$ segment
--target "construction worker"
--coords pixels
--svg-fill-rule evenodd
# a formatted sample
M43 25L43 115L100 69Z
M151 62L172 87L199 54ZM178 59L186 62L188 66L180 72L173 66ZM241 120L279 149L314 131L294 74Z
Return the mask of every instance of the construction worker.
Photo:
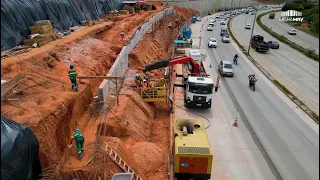
M137 86L141 86L142 79L139 74L136 74L135 81L137 85Z
M72 147L72 143L73 139L75 140L77 152L79 156L79 158L82 156L83 150L84 137L83 136L79 129L76 129L74 132L73 136L71 136L69 146L70 149Z
M69 73L69 78L71 81L72 85L72 89L76 91L78 91L77 82L77 78L76 80L77 76L77 73L75 69L74 70L74 65L72 64L70 64L70 69L68 75Z
M153 78L152 78L150 82L149 83L149 87L154 88L155 86L155 82Z
M194 40L190 39L190 48L192 48L193 41Z
M143 88L146 88L147 86L147 82L144 78L142 85Z
M164 87L165 86L165 82L166 83L164 78L161 78L159 82L157 83L157 87Z
M144 78L147 82L149 79L149 75L147 73Z

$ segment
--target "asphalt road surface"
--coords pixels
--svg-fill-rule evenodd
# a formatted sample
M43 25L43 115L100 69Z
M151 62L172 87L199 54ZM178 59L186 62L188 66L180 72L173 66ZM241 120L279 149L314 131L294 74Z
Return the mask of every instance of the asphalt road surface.
M319 113L319 63L309 58L285 44L277 41L277 40L260 28L260 27L256 22L253 35L258 34L264 36L266 42L270 40L276 40L280 45L280 49L271 49L266 53L261 53L257 52L252 49L250 51L251 56L257 61L264 67L277 79L291 91L294 95L315 112ZM247 49L248 48L251 32L252 31L244 28L245 24L253 24L254 15L246 14L242 14L235 17L231 20L231 28L233 33L241 44ZM259 11L258 13L266 12L264 11Z
M207 59L204 64L207 71L215 81L218 73L217 68L217 64L222 60L231 60L237 52L240 56L238 65L234 66L235 75L233 78L221 77L220 87L218 92L213 95L213 107L208 110L191 109L186 112L180 114L180 116L193 117L198 117L194 113L206 117L210 123L210 125L207 130L214 156L212 179L261 180L283 179L298 180L314 180L319 178L319 127L305 114L299 109L279 90L255 67L240 52L234 42L228 43L222 43L219 35L221 26L217 23L214 27L214 31L206 31L207 23L207 18L202 18L202 21L191 25L194 48L197 47L197 43L202 22L204 24L202 32L201 48L207 50ZM255 73L258 79L256 91L250 90L248 86L248 74ZM211 37L218 38L218 48L206 49L207 47L207 40ZM237 116L240 127L236 127L231 126ZM182 97L176 101L180 107L184 105ZM205 119L207 125L209 124Z
M286 23L287 22L279 21L279 20L281 12L276 12L275 17L275 19L269 19L269 15L268 14L264 16L261 18L261 22L271 28L273 29L271 30L281 35L283 35L289 39L289 40L294 42L301 46L306 48L310 48L314 49L318 54L319 52L319 38L317 38L294 27ZM297 30L297 35L290 35L286 32L293 28Z

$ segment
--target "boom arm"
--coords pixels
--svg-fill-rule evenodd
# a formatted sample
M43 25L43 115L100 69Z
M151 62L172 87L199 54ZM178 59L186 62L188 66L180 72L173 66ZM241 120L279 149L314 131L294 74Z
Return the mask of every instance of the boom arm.
M172 66L176 64L181 64L190 63L192 67L192 74L196 74L199 73L200 65L196 62L190 57L188 56L183 56L185 57L180 57L172 59L171 58L158 61L155 61L145 65L145 66L143 69L143 71L144 73L152 70L165 67Z

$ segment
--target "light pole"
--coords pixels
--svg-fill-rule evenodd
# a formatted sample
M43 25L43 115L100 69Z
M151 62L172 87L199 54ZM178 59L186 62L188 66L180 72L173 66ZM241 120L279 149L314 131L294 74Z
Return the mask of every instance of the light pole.
M250 51L250 47L252 38L255 25L256 17L258 10L259 0L258 1L257 6L255 12L256 10L253 23L250 39L249 42L248 51L248 55Z

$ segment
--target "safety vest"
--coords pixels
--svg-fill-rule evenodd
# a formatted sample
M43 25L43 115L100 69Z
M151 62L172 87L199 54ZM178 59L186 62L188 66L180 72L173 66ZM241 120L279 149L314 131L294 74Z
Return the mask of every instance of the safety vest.
M76 78L77 74L78 73L74 70L69 70L69 75L70 79L72 79Z
M142 85L143 88L146 88L147 87L147 83L145 81Z
M78 142L80 142L84 140L84 138L80 131L76 131L75 133L74 131L74 134L72 138L73 138Z

